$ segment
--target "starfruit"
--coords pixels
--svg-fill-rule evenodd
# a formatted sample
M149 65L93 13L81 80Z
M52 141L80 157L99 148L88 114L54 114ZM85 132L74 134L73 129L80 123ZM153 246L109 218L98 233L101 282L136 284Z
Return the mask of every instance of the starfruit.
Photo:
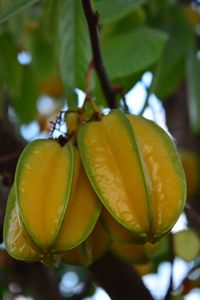
M143 242L156 242L172 228L182 211L185 203L186 193L186 186L183 168L173 141L169 135L162 129L154 123L142 117L136 116L128 116L117 110L113 110L107 115L103 116L100 121L93 121L86 124L80 128L78 136L78 144L82 161L87 174L90 181L99 198L110 213L122 226L132 232L133 240Z
M100 218L101 220L101 222L113 241L123 242L127 243L131 243L131 242L140 244L143 241L139 235L138 239L137 240L137 236L133 234L133 232L127 229L123 226L111 215L107 209L103 208L102 209Z
M42 258L42 253L40 250L30 238L29 235L22 222L19 213L19 209L18 205L16 201L15 187L13 186L10 192L7 204L5 219L4 224L4 240L5 246L9 254L13 257L20 260L31 261L40 261Z
M190 199L196 197L200 191L200 160L198 155L193 151L185 149L183 149L180 153L180 157L182 162L186 177L187 187L187 195L188 199Z
M40 260L44 261L54 259L56 255L77 246L88 237L95 225L100 213L100 204L87 178L81 162L78 150L69 142L62 147L56 140L36 140L28 144L22 153L18 162L15 177L14 185L11 191L6 213L4 229L4 239L7 250L13 257L25 260Z
M125 261L130 263L143 264L148 262L153 258L157 251L159 246L158 243L154 244L148 243L137 245L137 244L118 242L119 241L114 241L111 245L110 249L112 253L121 259Z
M62 260L66 263L68 264L84 266L86 267L90 265L95 261L105 254L109 247L111 243L111 240L108 234L103 227L100 222L97 222L95 226L95 227L90 235L83 243L78 246L77 247L65 252L62 256Z

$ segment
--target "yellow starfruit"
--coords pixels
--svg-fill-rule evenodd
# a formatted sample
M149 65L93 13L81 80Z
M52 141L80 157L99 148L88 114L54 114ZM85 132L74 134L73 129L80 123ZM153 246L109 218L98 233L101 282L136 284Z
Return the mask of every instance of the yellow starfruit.
M110 249L112 253L121 259L127 262L132 263L143 264L149 262L154 255L155 255L156 251L158 248L158 243L156 244L147 243L139 245L130 243L126 243L115 241L111 244L111 245Z
M132 231L136 241L145 242L149 241L154 243L170 230L177 220L181 213L185 204L186 190L185 178L183 168L174 143L170 136L156 124L144 118L136 116L128 116L117 110L113 110L107 115L103 116L100 121L89 122L80 128L78 136L78 144L82 161L87 174L90 181L99 198L107 209L120 224L130 231Z
M90 235L82 244L77 247L66 252L62 255L62 259L65 263L75 265L87 266L91 265L94 261L98 260L101 256L103 256L108 249L111 243L111 240L108 234L104 229L100 222L97 222L95 227L91 234Z
M99 216L101 207L97 197L90 185L83 168L77 148L69 142L62 146L56 140L37 140L28 144L22 153L18 162L14 185L9 198L4 228L4 238L6 247L9 253L14 257L24 260L41 260L47 263L53 261L56 256L67 250L77 246L87 238L93 229Z

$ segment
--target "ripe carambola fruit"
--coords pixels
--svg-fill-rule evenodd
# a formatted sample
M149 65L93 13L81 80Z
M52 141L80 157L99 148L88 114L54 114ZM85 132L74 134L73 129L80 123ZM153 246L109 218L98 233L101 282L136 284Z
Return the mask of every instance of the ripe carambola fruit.
M140 235L137 239L137 236L133 234L133 232L127 229L123 226L109 213L107 209L103 208L101 212L100 220L105 229L109 234L112 240L115 241L129 243L133 242L134 244L136 243L140 244L142 241Z
M40 250L34 243L30 238L29 235L22 222L19 213L19 209L18 205L16 201L15 188L13 186L10 192L7 204L5 219L4 224L4 240L5 246L9 254L13 257L20 260L31 261L40 261L42 258L42 254Z
M46 256L50 256L67 250L77 246L88 237L95 225L100 213L100 204L87 178L81 163L78 151L70 142L61 147L55 140L37 140L28 144L24 150L18 162L15 178L14 186L11 192L6 213L4 229L4 239L8 252L16 258L24 260L44 260ZM36 248L37 256L30 257L30 252ZM24 251L24 247L27 247L27 251Z
M86 240L81 244L77 247L67 251L62 255L62 259L65 263L75 265L79 265L87 267L88 266L105 254L105 253L108 249L111 243L111 240L108 234L104 229L100 222L97 222L92 232Z
M114 241L111 245L110 249L112 253L120 258L125 261L131 263L143 264L149 262L153 257L158 249L159 245L158 244L160 243L153 244L149 243L141 244L124 243L122 242Z
M114 110L99 121L94 121L86 124L80 128L78 136L78 144L82 161L90 181L99 198L111 214L120 224L133 233L133 238L137 241L144 242L149 241L154 243L170 230L177 220L183 209L185 203L186 191L185 177L182 165L173 142L166 132L154 123L141 117L135 116L127 116L118 110Z
M180 155L185 173L186 177L187 187L187 195L188 199L189 199L196 196L200 190L200 160L198 155L194 152L190 150L185 150L187 149L180 151Z

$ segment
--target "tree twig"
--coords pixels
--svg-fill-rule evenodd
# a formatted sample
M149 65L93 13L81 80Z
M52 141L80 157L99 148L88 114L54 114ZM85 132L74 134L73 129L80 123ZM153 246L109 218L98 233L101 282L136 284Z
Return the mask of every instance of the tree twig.
M104 65L100 47L99 38L98 25L98 21L99 17L98 13L94 13L92 8L91 1L89 0L82 0L82 3L84 11L88 26L91 44L93 55L94 66L97 72L101 85L104 95L110 108L116 108L116 93L114 89L112 87L109 82L108 76Z
M200 216L198 212L194 210L194 209L188 202L185 207L185 211L189 213L191 218L194 220L196 224L200 227Z
M174 254L174 248L173 235L171 232L169 235L169 245L170 243L169 248L170 248L169 251L169 258L171 265L171 272L170 277L169 284L166 294L164 298L164 300L170 300L171 298L171 294L173 290L173 268L175 255Z
M18 152L10 153L1 157L0 158L0 165L3 163L7 163L12 160L15 159L17 159L19 156L21 152L22 151Z
M144 284L139 275L133 267L129 264L124 262L110 253L107 253L99 260L94 263L90 268L90 269L95 277L97 282L103 287L110 296L112 300L119 300L123 299L130 300L136 299L149 300L154 300L151 294Z

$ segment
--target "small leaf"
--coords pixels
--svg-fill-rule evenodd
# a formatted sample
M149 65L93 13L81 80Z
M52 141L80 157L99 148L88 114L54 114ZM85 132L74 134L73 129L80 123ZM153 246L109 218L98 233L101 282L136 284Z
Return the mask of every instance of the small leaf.
M12 95L14 90L16 90L18 83L18 73L20 70L20 66L17 60L17 51L15 43L10 34L6 33L4 33L4 34L0 36L0 46L1 44L0 51L0 86L8 86L11 93Z
M68 89L66 96L67 100L67 103L68 107L73 108L75 109L78 105L78 95L75 91L74 89Z
M151 92L154 92L159 99L165 100L177 87L180 83L184 75L185 69L185 61L188 51L191 46L193 38L193 30L185 17L183 13L179 8L175 7L168 17L170 16L171 20L170 24L165 25L167 31L169 35L169 38L167 42L163 52L160 60L155 71L153 79Z
M159 98L162 100L166 99L176 88L180 82L184 75L185 67L185 60L186 54L190 44L190 38L185 31L178 27L173 31L171 36L163 52L163 54L156 69L154 77L153 76L152 90L157 96Z
M55 56L55 48L53 42L46 37L47 36L42 33L40 28L36 30L35 30L31 36L30 45L30 50L32 57L32 62L37 73L38 77L44 78L48 78L49 77L54 73L55 73L57 69L56 68L57 66Z
M199 84L200 74L200 60L195 52L191 51L192 52L188 55L186 72L187 74L187 85L188 97L189 115L192 129L194 133L199 133L200 131L200 88Z
M110 79L127 76L146 69L157 61L159 58L167 38L167 35L160 31L147 28L140 28L126 34L121 34L111 37L107 38L102 41L103 51L104 56Z
M86 21L83 12L82 6L80 0L65 0L61 6L61 9L59 18L59 22L60 58L60 68L61 78L64 84L66 94L70 93L75 88L85 89L85 77L87 69L92 58L90 46L89 36Z
M147 22L147 16L146 12L143 7L140 6L135 9L129 14L123 18L113 23L107 24L101 26L101 32L100 30L101 39L104 40L107 38L109 39L111 35L115 35L128 33L131 32L137 28L146 26Z
M96 104L97 105L103 107L107 107L108 105L102 90L100 82L98 76L95 71L95 84L94 88L91 92L91 95Z
M16 1L12 1L12 5L11 5L4 10L6 11L1 12L0 15L0 23L4 22L5 21L12 16L18 13L29 6L39 1L37 0L18 0Z
M15 110L19 118L22 123L28 123L33 120L36 116L37 110L36 106L36 102L38 98L39 93L38 86L36 81L35 74L32 69L31 66L21 66L20 82L17 95L12 99L13 103L12 103Z
M122 18L128 14L133 10L139 6L147 2L147 0L103 0L105 1L100 0L96 0L95 3L95 9L99 12L100 16L100 23L108 23L116 21Z
M62 6L62 1L48 0L45 0L41 1L41 22L42 30L43 30L50 41L53 40L54 42L56 36L57 39L58 23L58 17L60 9L61 4Z

